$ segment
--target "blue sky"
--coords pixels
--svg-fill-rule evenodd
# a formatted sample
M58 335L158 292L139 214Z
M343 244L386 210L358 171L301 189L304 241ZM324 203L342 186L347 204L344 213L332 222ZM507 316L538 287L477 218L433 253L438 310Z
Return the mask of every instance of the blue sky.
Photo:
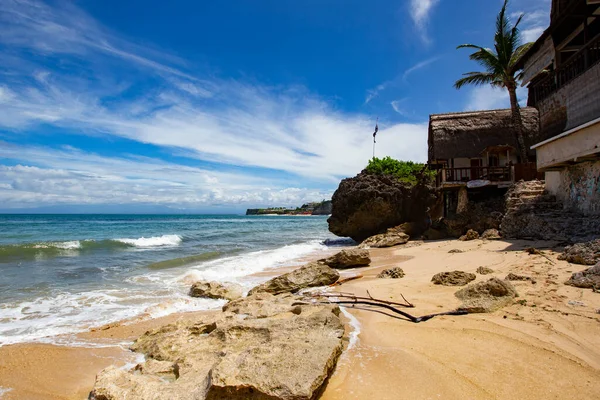
M507 107L507 94L487 88L453 89L453 82L465 72L479 69L468 58L468 52L454 49L461 43L491 44L495 17L503 0L283 0L229 1L89 0L69 1L0 0L0 210L111 211L120 210L240 211L248 207L297 204L330 197L341 178L357 174L371 157L374 122L379 116L378 155L425 162L428 114ZM511 0L510 15L526 12L522 33L526 40L535 40L549 23L550 0Z

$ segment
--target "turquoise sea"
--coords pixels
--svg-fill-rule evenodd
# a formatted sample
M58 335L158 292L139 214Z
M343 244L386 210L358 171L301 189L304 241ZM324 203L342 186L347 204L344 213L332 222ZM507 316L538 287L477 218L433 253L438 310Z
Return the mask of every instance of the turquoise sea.
M217 300L193 299L186 295L190 284L197 279L237 282L249 289L261 279L250 275L281 266L299 264L301 259L333 246L348 244L328 232L326 217L299 217L214 215L0 215L0 345L29 341L54 342L67 339L68 335L90 327L137 316L156 317L179 311L189 311L219 307L224 303Z

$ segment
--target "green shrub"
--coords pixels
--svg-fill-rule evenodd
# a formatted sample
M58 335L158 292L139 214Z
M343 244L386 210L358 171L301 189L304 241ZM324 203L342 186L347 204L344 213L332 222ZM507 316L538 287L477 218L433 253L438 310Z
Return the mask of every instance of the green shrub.
M368 165L366 168L366 172L370 174L381 175L392 175L402 182L413 184L417 184L419 175L423 172L423 177L426 183L430 183L434 181L435 177L435 172L427 169L424 170L425 164L417 163L410 161L402 161L396 160L388 156L384 158L374 158L370 160Z

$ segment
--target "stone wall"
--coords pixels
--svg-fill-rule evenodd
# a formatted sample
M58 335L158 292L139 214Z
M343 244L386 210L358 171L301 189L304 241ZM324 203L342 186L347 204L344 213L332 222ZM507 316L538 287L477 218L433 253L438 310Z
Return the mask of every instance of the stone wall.
M600 117L600 102L597 95L600 91L600 63L594 66L577 78L547 98L539 102L536 106L540 113L540 127L542 137L547 138L554 136L597 118Z
M570 166L558 171L550 171L546 172L546 190L555 196L564 204L565 208L575 210L587 215L600 215L600 161L586 162Z

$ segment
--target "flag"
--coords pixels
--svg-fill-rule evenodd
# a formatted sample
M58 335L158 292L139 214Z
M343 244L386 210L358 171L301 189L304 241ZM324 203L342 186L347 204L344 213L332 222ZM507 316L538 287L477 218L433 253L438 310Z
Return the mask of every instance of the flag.
M374 131L373 135L374 143L376 143L376 135L378 132L378 123L376 123L375 131Z

